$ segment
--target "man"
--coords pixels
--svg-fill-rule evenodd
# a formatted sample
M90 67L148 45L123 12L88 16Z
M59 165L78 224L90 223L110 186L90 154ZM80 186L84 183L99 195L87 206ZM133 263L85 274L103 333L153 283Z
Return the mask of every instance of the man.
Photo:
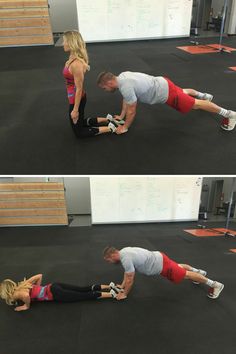
M170 106L183 113L187 113L193 109L197 110L198 109L218 114L222 116L221 128L225 130L230 131L234 129L236 124L236 112L224 109L211 102L213 98L211 94L199 92L193 89L183 89L177 86L167 78L159 76L157 77L152 76L142 73L125 71L118 76L116 76L110 72L101 72L98 77L97 82L98 86L108 92L113 92L118 89L123 97L123 102L121 114L119 116L115 116L115 119L125 119L125 124L116 128L116 134L121 134L127 132L132 123L135 118L138 100L144 103L151 104L165 103Z
M165 254L158 251L150 251L142 248L134 247L126 247L120 250L113 247L106 247L103 252L103 256L106 261L110 263L121 263L124 269L124 275L122 283L119 287L122 291L119 292L117 296L117 300L121 300L127 297L132 288L134 281L136 271L149 276L161 275L174 283L179 283L183 280L186 279L190 280L196 284L200 283L205 284L209 287L208 295L207 296L212 299L218 298L224 287L222 283L206 278L206 271L198 269L186 264L178 264L172 260Z

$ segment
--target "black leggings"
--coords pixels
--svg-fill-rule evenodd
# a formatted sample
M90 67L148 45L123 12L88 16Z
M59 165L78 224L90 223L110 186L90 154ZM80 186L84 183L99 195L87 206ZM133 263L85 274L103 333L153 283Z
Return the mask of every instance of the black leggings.
M89 118L85 119L84 117L84 113L85 107L87 100L86 94L84 94L81 98L81 99L78 111L79 113L79 118L76 124L74 124L71 118L71 113L74 107L74 104L70 104L69 109L69 119L73 130L75 134L78 138L82 138L94 136L98 134L99 132L99 128L95 126L97 126L97 118Z
M53 283L51 286L51 292L53 296L53 300L60 302L75 302L83 300L92 299L96 299L100 297L101 297L101 286L99 285L95 285L83 287L62 283Z

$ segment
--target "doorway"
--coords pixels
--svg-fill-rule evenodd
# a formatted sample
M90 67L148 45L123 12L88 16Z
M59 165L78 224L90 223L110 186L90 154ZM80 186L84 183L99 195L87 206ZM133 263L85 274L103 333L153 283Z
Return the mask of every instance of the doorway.
M78 26L77 9L76 0L59 0L55 1L51 0L48 0L49 12L52 29L53 34L55 43L55 46L62 46L62 35L65 31L72 30L78 30Z
M221 29L222 19L224 8L225 0L193 0L192 16L191 29L191 35L199 38L210 37L219 37ZM225 35L228 31L230 16L232 5L232 0L227 0L226 16L225 20L224 31Z
M65 195L66 197L67 209L69 220L69 226L91 226L91 211L90 188L90 182L89 177L64 177Z

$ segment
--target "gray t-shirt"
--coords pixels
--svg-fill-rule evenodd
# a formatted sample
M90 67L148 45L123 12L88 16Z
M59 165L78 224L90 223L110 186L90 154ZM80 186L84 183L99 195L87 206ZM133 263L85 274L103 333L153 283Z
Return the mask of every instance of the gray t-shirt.
M126 71L121 73L117 78L118 82L118 88L124 100L128 104L133 104L138 100L144 103L151 104L164 103L167 101L169 92L168 83L165 78L160 76L156 77L148 75L143 73L133 72Z
M125 272L128 273L132 273L136 271L136 270L141 273L147 275L153 275L160 274L163 268L163 257L161 253L157 251L153 252L142 248L136 247L126 247L120 250L120 259Z

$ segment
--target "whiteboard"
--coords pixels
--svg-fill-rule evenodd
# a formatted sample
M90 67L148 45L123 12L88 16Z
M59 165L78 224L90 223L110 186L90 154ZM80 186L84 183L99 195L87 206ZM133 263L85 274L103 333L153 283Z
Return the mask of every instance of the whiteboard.
M113 176L109 177L90 177L91 202L92 224L105 223L117 223L146 222L189 221L198 220L202 180L201 177L158 176L122 177Z
M180 37L189 36L190 32L192 8L192 0L77 0L77 8L79 29L83 37L86 42L107 41L123 40L144 39Z

